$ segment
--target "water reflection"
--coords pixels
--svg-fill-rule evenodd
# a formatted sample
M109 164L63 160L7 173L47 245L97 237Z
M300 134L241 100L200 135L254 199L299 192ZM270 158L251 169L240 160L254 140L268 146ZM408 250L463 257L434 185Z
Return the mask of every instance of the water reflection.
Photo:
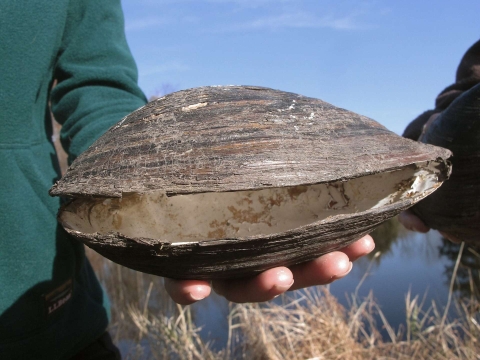
M396 257L407 258L413 256L420 251L427 267L439 261L444 263L443 279L445 286L449 286L458 256L459 256L460 244L456 244L442 237L437 232L431 232L425 235L412 233L407 230L400 224L396 218L387 221L374 231L371 234L375 240L376 247L374 251L366 257L371 261L374 261L376 266L380 266L381 262L393 256ZM479 248L475 248L469 245L465 245L457 272L453 290L461 297L467 297L474 296L480 300L480 259ZM362 268L365 268L365 261L361 260L358 265ZM418 238L424 238L424 244L418 243ZM439 258L444 258L445 262Z
M395 218L386 222L372 233L376 244L376 249L372 254L357 261L351 273L345 278L330 285L330 290L339 300L342 305L349 307L350 294L356 291L360 298L365 297L372 291L383 312L391 326L396 329L405 324L405 299L408 292L423 299L427 306L434 300L441 310L446 304L449 292L449 286L458 253L459 246L444 239L434 230L426 234L421 234L408 231ZM202 327L202 337L215 340L215 348L219 349L226 343L228 326L226 318L229 310L227 302L218 296L213 296L212 299L194 305L196 323ZM480 257L466 246L457 275L456 289L460 290L458 294L464 296L478 295L480 282L479 272Z
M389 220L385 222L371 233L371 235L375 240L375 247L374 251L367 256L371 261L373 259L378 265L384 257L392 252L392 246L396 241L400 239L404 239L408 237L408 232L395 218Z
M479 248L474 248L471 246L465 245L460 261L456 276L456 280L454 283L454 289L461 297L468 298L472 296L476 297L476 299L480 299L480 259ZM444 275L448 280L452 277L455 265L459 254L460 244L455 244L442 237L442 245L439 249L439 253L445 258L449 259L449 263L445 267Z

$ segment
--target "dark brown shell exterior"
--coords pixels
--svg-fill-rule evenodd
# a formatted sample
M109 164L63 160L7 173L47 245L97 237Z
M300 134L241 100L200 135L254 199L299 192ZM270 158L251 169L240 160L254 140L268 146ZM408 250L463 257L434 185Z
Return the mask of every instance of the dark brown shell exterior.
M196 88L171 94L150 103L127 116L100 138L72 164L67 173L50 191L51 195L79 197L85 196L121 197L122 193L141 192L162 189L171 195L204 192L217 192L312 184L352 178L400 168L410 164L450 156L449 151L401 138L373 120L313 98L266 88L249 86L218 86Z
M414 206L413 210L428 226L441 231L459 240L466 241L480 245L480 83L463 94L452 103L426 130L422 135L420 141L449 149L453 152L453 156L450 160L452 164L452 173L450 179L444 183L440 189Z
M150 103L129 115L113 127L74 162L65 175L51 190L50 194L72 197L120 197L127 193L146 193L160 189L170 196L183 194L239 191L335 182L385 172L436 160L440 166L440 175L446 178L450 170L446 160L451 154L448 150L402 138L370 119L319 100L291 93L253 86L220 86L197 88L173 93ZM83 233L64 226L66 231L109 259L137 270L171 278L194 279L228 278L250 276L276 266L287 266L311 260L321 255L344 247L373 230L376 226L414 204L418 200L405 199L392 204L362 212L339 215L280 233L194 242L174 243L159 239L126 236L120 233Z

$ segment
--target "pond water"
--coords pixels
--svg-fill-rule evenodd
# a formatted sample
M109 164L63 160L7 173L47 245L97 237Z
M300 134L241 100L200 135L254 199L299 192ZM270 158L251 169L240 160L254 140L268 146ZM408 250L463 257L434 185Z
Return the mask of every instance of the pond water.
M330 292L335 295L341 304L347 307L349 296L356 291L360 298L366 297L371 291L390 325L396 330L400 325L405 323L405 296L410 290L411 298L418 295L420 300L425 299L425 307L430 306L432 299L442 310L446 304L449 292L449 288L455 262L458 255L459 245L453 244L443 238L435 230L423 235L407 231L394 219L386 223L372 234L376 243L376 249L374 253L355 262L351 273L343 279L337 281L330 285ZM215 294L209 298L192 306L196 324L202 327L201 334L203 338L214 342L214 349L221 349L226 345L228 330L227 316L229 312L228 302ZM457 277L456 288L459 294L468 293L468 268L460 267ZM464 251L463 263L473 263L468 261L469 251ZM480 258L474 258L473 262L478 269ZM386 332L382 335L387 336Z
M329 285L329 290L348 310L353 293L361 301L372 292L375 302L380 308L390 326L397 332L400 326L405 325L406 319L405 297L409 291L411 300L418 295L419 302L424 301L423 310L427 310L434 300L439 311L443 313L448 297L454 267L457 260L460 246L443 239L436 231L430 231L427 235L407 231L394 219L388 221L372 233L376 244L376 249L372 254L356 261L350 274L344 278ZM140 273L105 261L101 256L89 257L109 292L113 304L112 334L119 334L116 341L124 357L140 346L143 355L132 358L145 359L150 358L151 352L147 339L143 338L139 343L138 328L120 328L130 320L125 304L138 304L140 309L146 310L144 303L148 305L148 311L157 316L170 315L179 310L164 292L160 277ZM209 298L190 306L191 312L195 325L201 328L200 335L204 342L208 342L213 350L221 350L225 348L228 338L228 317L231 307L225 299L213 293ZM473 294L480 300L480 255L469 247L465 246L459 268L456 274L454 286L456 296L469 296ZM377 316L377 327L385 341L389 340L388 332L382 328L382 320ZM455 307L450 305L450 317L456 316ZM282 297L273 300L278 303L282 302ZM155 326L148 331L156 331ZM96 265L94 259L100 260Z

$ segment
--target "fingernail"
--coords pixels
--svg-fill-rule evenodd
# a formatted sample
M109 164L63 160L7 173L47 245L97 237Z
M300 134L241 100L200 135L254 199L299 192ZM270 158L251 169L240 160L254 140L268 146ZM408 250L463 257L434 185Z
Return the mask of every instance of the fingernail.
M333 278L331 279L335 280L340 279L344 277L349 274L353 267L353 263L351 262L349 262L349 266L346 272L342 274L333 276Z
M199 295L201 294L194 295L194 293L191 293L189 294L192 299L193 300L198 301L202 300L206 298L206 295Z
M416 228L418 227L413 226L411 230L415 232L423 233L426 232L422 229Z
M277 292L281 292L282 293L286 291L291 288L294 282L291 272L288 272L284 270L279 270L281 271L277 272L277 276L278 282L274 285L273 289Z
M279 289L286 289L290 288L293 284L294 280L291 273L284 270L280 270L277 274L277 278L280 282L275 286Z
M192 300L199 301L204 299L209 295L209 291L205 292L205 289L204 289L200 287L192 290L195 290L188 293Z
M278 277L278 280L282 282L291 281L291 275L286 272L287 271L282 270L277 273Z
M367 254L368 253L372 252L375 248L375 242L370 240L365 239L364 242L365 246L365 250Z
M423 229L420 229L414 226L412 227L412 231L413 231L421 233L425 233L428 232L428 228L427 230Z

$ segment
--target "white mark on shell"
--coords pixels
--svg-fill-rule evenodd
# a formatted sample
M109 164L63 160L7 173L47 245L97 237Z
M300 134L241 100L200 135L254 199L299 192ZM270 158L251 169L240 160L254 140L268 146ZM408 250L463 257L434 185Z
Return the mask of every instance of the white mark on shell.
M194 149L190 149L180 154L177 155L179 156L183 156L192 152L193 150Z
M112 129L112 130L116 130L117 128L121 127L121 126L125 121L127 118L127 116L126 116L118 122ZM144 106L140 108L141 110Z
M208 105L208 102L202 102L204 103L199 103L187 106L188 107L182 107L182 111L186 112L198 109L204 107Z

